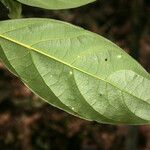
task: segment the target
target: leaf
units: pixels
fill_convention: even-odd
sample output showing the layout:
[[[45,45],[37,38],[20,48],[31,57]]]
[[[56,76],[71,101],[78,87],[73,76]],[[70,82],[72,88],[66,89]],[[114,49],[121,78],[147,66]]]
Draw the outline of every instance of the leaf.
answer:
[[[2,60],[12,73],[14,73],[35,93],[52,105],[79,117],[89,120],[93,120],[98,122],[112,124],[145,124],[150,123],[150,76],[139,64],[120,48],[106,39],[96,34],[70,24],[59,21],[48,19],[18,19],[20,20],[2,21],[0,24],[0,57]]]
[[[21,4],[13,0],[0,0],[0,2],[2,2],[5,7],[6,5],[6,7],[9,11],[8,17],[12,19],[16,19],[21,18],[21,14],[22,10]]]
[[[16,0],[19,1],[21,3],[31,6],[32,6],[48,9],[62,9],[73,8],[81,6],[95,1],[96,0]]]

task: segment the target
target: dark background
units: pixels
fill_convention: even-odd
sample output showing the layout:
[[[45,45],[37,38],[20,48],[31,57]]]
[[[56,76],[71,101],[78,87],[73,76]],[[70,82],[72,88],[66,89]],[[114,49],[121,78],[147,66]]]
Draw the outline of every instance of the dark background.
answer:
[[[119,125],[117,126],[100,124],[95,122],[90,122],[74,117],[43,102],[28,89],[24,85],[20,80],[7,71],[7,70],[0,61],[0,150],[76,150],[150,150],[150,126],[131,126]],[[147,71],[150,72],[150,0],[100,0],[96,2],[79,8],[55,11],[36,8],[23,5],[23,17],[37,17],[52,18],[66,21],[85,28],[89,30],[97,33],[109,39],[118,45],[140,62]],[[0,20],[8,19],[7,16],[7,10],[0,3]]]

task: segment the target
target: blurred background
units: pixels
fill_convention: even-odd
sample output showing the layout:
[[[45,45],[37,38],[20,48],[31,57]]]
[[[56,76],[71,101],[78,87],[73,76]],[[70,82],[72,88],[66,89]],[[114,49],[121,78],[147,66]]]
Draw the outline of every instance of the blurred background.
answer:
[[[53,107],[42,101],[36,96],[17,78],[8,71],[0,61],[0,150],[150,150],[150,126],[133,126],[117,125],[119,126],[101,124],[94,122],[89,122],[75,117]],[[81,7],[73,9],[55,11],[36,8],[23,5],[23,17],[34,17],[53,18],[69,22],[99,34],[109,39],[121,47],[139,62],[150,73],[150,0],[97,0],[97,2]],[[8,19],[7,16],[8,10],[4,8],[0,2],[0,20],[4,20]]]

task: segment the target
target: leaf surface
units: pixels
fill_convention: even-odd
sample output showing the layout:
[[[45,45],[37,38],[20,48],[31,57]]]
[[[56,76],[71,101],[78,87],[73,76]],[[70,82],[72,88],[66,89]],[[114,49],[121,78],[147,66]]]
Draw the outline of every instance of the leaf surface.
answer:
[[[50,19],[18,19],[20,20],[4,21],[0,22],[0,57],[10,71],[20,77],[25,84],[35,93],[52,105],[79,117],[89,120],[93,120],[99,122],[113,124],[117,124],[121,123],[126,124],[146,124],[150,122],[150,76],[139,64],[120,48],[106,39],[98,35],[67,23]]]
[[[24,4],[37,7],[48,9],[62,9],[73,8],[81,6],[95,1],[96,0],[16,0]]]

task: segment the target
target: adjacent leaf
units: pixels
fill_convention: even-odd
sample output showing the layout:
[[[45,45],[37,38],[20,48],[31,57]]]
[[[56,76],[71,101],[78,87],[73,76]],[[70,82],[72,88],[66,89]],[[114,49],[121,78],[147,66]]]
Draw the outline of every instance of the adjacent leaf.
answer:
[[[81,6],[95,1],[96,0],[16,0],[24,4],[37,7],[48,9],[62,9],[73,8]]]
[[[70,24],[59,21],[48,19],[18,19],[20,20],[4,21],[0,22],[0,57],[10,71],[20,77],[25,84],[35,93],[52,105],[57,107],[79,117],[104,123],[115,124],[121,123],[126,124],[145,124],[150,123],[150,76],[141,66],[120,48],[111,42],[96,34]]]
[[[2,2],[4,6],[6,6],[9,11],[8,17],[12,19],[16,19],[21,18],[21,16],[22,8],[20,3],[13,0],[0,0],[0,2]]]

